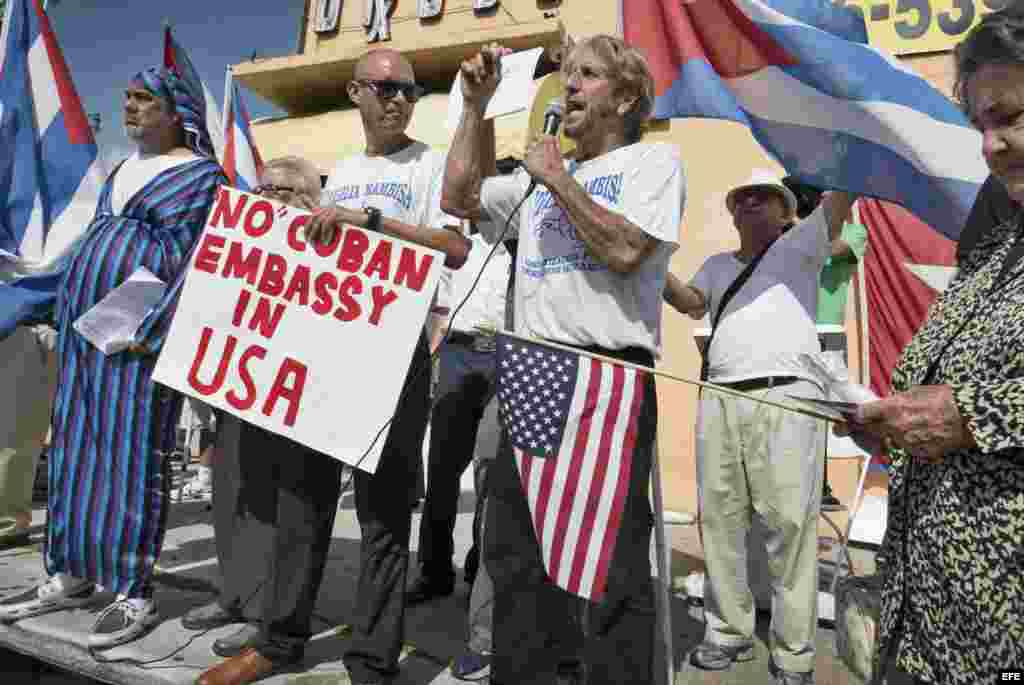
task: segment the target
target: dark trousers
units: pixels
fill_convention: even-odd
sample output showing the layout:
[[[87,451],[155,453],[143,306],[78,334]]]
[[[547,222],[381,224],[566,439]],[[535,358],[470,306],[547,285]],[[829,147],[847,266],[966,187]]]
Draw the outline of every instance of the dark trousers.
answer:
[[[463,341],[450,341],[441,346],[439,377],[435,403],[432,412],[427,487],[419,536],[419,557],[423,575],[442,582],[455,578],[452,563],[454,529],[457,515],[461,476],[472,460],[479,426],[487,404],[494,393],[495,367],[495,352],[476,352],[470,343]]]
[[[247,617],[262,623],[259,653],[275,662],[288,662],[301,658],[311,632],[311,617],[328,555],[341,484],[341,462],[244,422],[239,422],[236,447],[227,444],[214,470],[214,500],[217,546],[224,578],[221,605],[242,607]],[[420,459],[429,408],[428,351],[425,336],[420,337],[405,384],[403,399],[398,408],[374,475],[357,470],[354,481],[357,513],[362,533],[360,564],[352,646],[343,660],[356,680],[368,680],[396,669],[403,639],[404,599],[411,520],[408,494],[413,486],[415,460]],[[230,465],[232,451],[238,468]]]
[[[409,502],[417,473],[415,464],[422,459],[423,440],[430,411],[429,397],[430,383],[429,352],[425,336],[420,337],[403,390],[403,394],[374,475],[358,470],[355,475],[356,510],[361,529],[360,567],[353,627],[352,645],[342,659],[354,681],[375,680],[396,672],[404,635],[405,591],[408,566],[412,511]]]
[[[558,666],[585,660],[590,684],[643,685],[653,681],[651,668],[655,613],[649,553],[653,521],[648,495],[657,420],[657,402],[653,377],[646,377],[626,504],[603,599],[589,607],[589,619],[584,631],[581,621],[583,601],[556,587],[547,577],[510,443],[504,435],[498,457],[487,478],[488,501],[484,537],[485,562],[494,582],[494,649],[491,682],[496,685],[551,685]],[[627,354],[604,350],[592,350],[647,365],[652,363],[649,353]]]
[[[300,659],[311,632],[311,620],[330,545],[340,488],[341,462],[291,440],[248,423],[230,419],[223,424],[218,461],[214,469],[214,515],[216,539],[222,574],[221,605],[227,608],[240,608],[248,620],[261,624],[260,652],[272,661],[289,662]]]

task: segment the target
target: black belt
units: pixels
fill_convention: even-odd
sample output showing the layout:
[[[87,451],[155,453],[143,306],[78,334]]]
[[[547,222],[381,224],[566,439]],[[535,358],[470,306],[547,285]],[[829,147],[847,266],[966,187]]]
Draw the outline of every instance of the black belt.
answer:
[[[495,336],[491,334],[485,334],[481,333],[475,334],[462,331],[451,330],[448,335],[448,343],[463,345],[470,347],[477,351],[494,351],[495,347]]]
[[[728,383],[721,383],[721,385],[743,392],[749,392],[759,390],[767,389],[778,386],[786,385],[800,381],[805,379],[795,376],[769,376]]]

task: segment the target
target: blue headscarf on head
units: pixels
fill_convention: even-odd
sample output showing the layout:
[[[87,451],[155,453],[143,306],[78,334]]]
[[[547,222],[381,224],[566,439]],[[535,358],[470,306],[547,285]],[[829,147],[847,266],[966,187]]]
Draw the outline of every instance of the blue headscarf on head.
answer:
[[[132,82],[173,105],[174,111],[182,117],[186,146],[199,155],[214,158],[215,156],[211,138],[206,126],[205,113],[205,99],[202,92],[197,92],[169,69],[161,67],[151,67],[133,76]]]

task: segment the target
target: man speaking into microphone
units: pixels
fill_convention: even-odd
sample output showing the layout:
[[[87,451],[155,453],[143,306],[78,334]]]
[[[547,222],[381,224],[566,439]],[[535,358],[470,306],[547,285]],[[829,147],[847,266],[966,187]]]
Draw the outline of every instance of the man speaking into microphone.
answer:
[[[450,150],[442,192],[442,208],[450,214],[480,220],[490,240],[519,237],[514,307],[516,332],[651,367],[659,350],[662,293],[671,254],[676,248],[685,194],[682,161],[673,145],[640,143],[643,124],[653,106],[654,84],[643,55],[616,38],[601,34],[576,45],[562,64],[564,133],[577,145],[571,160],[564,159],[555,134],[555,107],[546,115],[545,132],[529,146],[522,170],[512,176],[496,176],[493,122],[483,119],[486,107],[498,84],[503,48],[491,45],[461,67],[464,110]],[[651,683],[651,647],[655,615],[649,553],[652,520],[648,492],[657,418],[654,378],[646,375],[626,500],[604,597],[590,609],[586,627],[573,623],[577,600],[548,581],[507,434],[488,481],[490,500],[484,545],[485,558],[495,585],[493,684],[551,683],[556,671],[571,677],[585,659],[590,683]]]

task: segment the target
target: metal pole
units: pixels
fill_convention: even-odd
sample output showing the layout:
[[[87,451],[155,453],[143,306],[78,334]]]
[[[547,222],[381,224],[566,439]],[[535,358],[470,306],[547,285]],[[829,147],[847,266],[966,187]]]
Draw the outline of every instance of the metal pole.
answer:
[[[660,471],[660,446],[656,434],[652,473],[652,486],[653,492],[655,539],[658,569],[660,617],[667,672],[667,685],[674,685],[675,673],[670,586],[671,580],[669,555],[665,532],[664,511]]]

